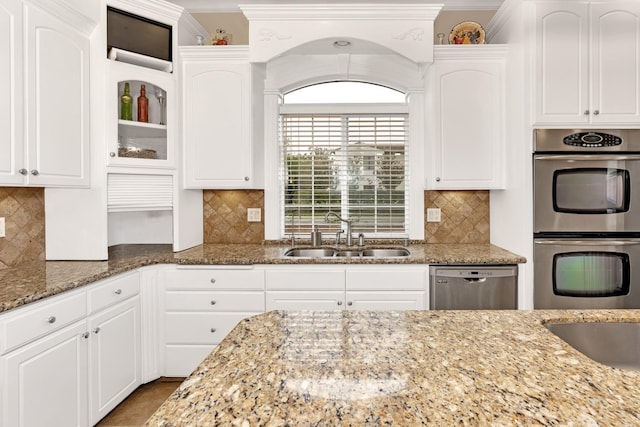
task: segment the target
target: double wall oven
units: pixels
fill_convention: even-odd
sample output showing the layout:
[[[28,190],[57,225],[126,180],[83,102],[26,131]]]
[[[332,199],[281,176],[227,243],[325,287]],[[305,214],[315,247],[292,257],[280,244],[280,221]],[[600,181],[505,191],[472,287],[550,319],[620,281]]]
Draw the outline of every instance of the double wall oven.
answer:
[[[560,308],[640,308],[640,129],[611,130],[539,129],[535,131],[533,162],[534,180],[534,309]]]

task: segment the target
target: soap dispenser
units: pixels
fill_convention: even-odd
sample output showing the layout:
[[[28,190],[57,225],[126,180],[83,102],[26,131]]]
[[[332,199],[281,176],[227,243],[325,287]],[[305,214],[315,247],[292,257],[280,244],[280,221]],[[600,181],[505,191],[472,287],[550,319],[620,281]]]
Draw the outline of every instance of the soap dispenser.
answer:
[[[317,225],[314,225],[314,229],[311,233],[311,245],[314,247],[321,246],[322,242],[322,234],[319,230]]]

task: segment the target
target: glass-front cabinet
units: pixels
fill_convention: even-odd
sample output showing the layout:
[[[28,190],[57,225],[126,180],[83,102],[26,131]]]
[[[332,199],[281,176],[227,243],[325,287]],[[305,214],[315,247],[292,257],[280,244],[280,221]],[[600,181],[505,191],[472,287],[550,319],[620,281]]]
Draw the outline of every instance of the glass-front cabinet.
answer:
[[[172,74],[125,63],[108,61],[107,115],[108,137],[108,166],[120,166],[173,168],[175,164],[175,90],[175,82]]]

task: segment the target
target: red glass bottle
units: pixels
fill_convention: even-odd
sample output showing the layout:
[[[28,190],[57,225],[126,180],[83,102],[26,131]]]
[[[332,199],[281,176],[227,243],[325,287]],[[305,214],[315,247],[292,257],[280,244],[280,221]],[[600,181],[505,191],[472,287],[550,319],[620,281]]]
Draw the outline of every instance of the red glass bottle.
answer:
[[[146,89],[144,83],[140,88],[140,94],[137,100],[137,120],[140,122],[148,122],[148,99],[146,96]]]

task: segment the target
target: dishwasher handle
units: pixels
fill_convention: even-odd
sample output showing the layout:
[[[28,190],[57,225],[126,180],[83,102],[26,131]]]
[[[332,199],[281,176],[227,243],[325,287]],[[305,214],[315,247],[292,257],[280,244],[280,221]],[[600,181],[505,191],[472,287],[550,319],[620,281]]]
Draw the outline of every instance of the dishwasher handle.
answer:
[[[485,277],[465,277],[464,280],[465,282],[470,283],[481,283],[486,282],[487,278]]]

